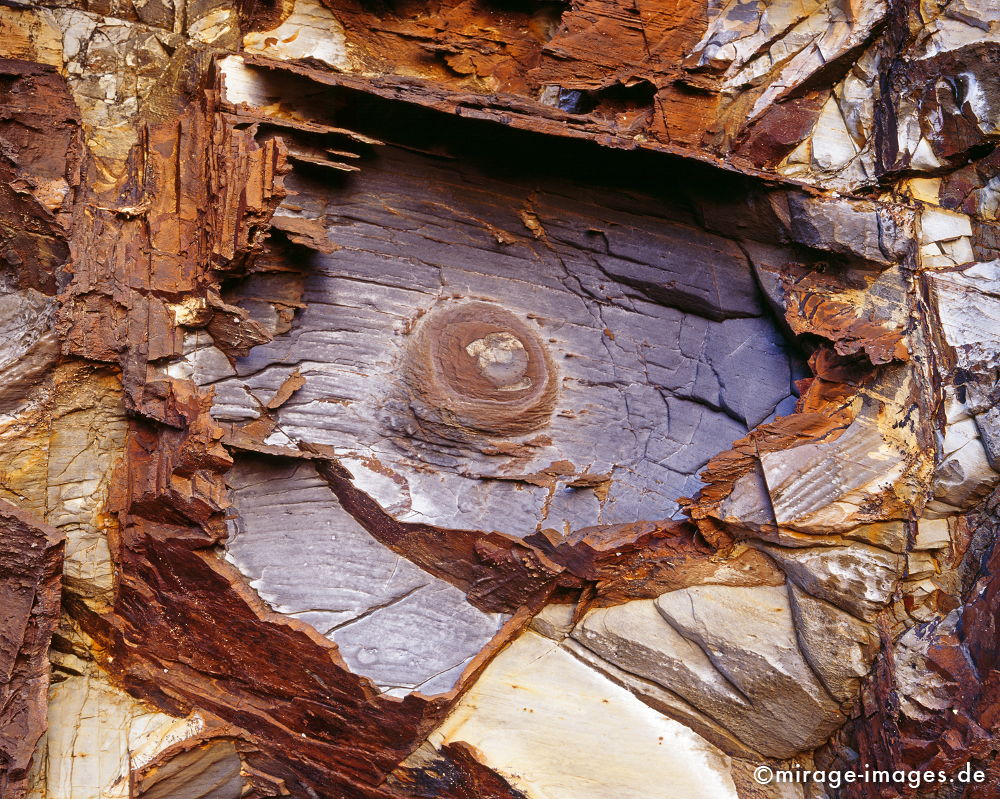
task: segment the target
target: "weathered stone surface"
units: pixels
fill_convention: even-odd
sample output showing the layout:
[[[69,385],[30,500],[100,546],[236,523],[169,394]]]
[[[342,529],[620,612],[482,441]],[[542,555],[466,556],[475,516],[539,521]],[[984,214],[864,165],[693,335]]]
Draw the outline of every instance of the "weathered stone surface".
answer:
[[[161,757],[161,762],[146,765],[136,780],[136,795],[144,799],[242,799],[252,788],[242,770],[242,761],[233,742],[225,739],[212,742],[176,747],[180,750]]]
[[[961,606],[937,610],[927,622],[912,627],[897,639],[889,655],[880,653],[865,692],[865,703],[876,715],[846,727],[853,750],[867,762],[880,766],[904,762],[918,769],[941,769],[953,774],[967,762],[984,771],[984,783],[963,790],[966,796],[987,797],[994,788],[985,786],[994,766],[993,711],[996,682],[995,611],[998,595],[996,547],[980,566],[981,551],[975,555],[970,587]],[[997,527],[995,496],[976,511],[960,519],[974,538],[994,539]],[[836,746],[824,761],[834,768],[852,759],[843,746]],[[865,796],[860,791],[847,796]]]
[[[945,519],[923,519],[918,520],[914,546],[914,550],[920,550],[946,548],[951,545],[951,534],[949,522]]]
[[[815,746],[844,720],[834,702],[800,653],[787,593],[783,586],[747,588],[724,586],[698,586],[661,595],[656,601],[635,602],[590,613],[573,635],[575,639],[620,669],[659,684],[682,699],[735,738],[749,751],[780,759]]]
[[[59,652],[54,659],[57,678],[49,699],[48,730],[38,751],[39,766],[31,799],[74,799],[79,796],[98,796],[110,799],[129,799],[132,795],[131,772],[149,762],[165,748],[198,735],[205,727],[205,720],[196,714],[183,718],[172,717],[142,703],[110,684],[93,662],[86,661],[71,652]]]
[[[769,452],[762,455],[760,461],[777,523],[794,529],[809,530],[819,533],[847,533],[860,522],[874,520],[865,512],[866,506],[903,478],[912,466],[905,449],[900,448],[883,410],[879,408],[879,416],[864,412],[838,436],[792,448],[781,455]],[[848,471],[838,467],[846,462],[853,467]]]
[[[913,229],[912,213],[894,213],[873,203],[864,203],[843,199],[829,200],[790,194],[787,199],[789,210],[791,235],[798,244],[817,249],[852,256],[880,264],[891,265],[905,258],[912,247]]]
[[[795,629],[802,653],[831,695],[841,702],[849,703],[857,697],[860,679],[868,673],[877,650],[878,640],[873,628],[826,601],[818,599],[789,582],[788,587]]]
[[[37,384],[42,381],[45,373],[53,365],[58,354],[58,343],[51,331],[54,313],[51,300],[32,288],[21,291],[12,288],[6,291],[0,290],[0,370],[5,382],[0,392],[0,413],[11,414]]]
[[[310,462],[242,457],[226,477],[233,494],[234,516],[226,546],[226,557],[248,577],[250,584],[275,610],[308,623],[337,643],[341,654],[352,671],[368,677],[395,696],[419,689],[424,695],[450,691],[464,667],[496,634],[505,618],[499,614],[487,614],[471,606],[460,589],[430,575],[373,539],[342,507]]]
[[[1000,447],[996,314],[1000,237],[998,15],[986,2],[619,3],[608,0],[500,5],[474,0],[374,6],[352,0],[65,2],[0,7],[0,496],[25,513],[11,553],[0,553],[0,581],[19,585],[0,670],[0,793],[43,799],[244,797],[509,799],[601,795],[820,799],[818,786],[757,786],[752,769],[779,756],[811,767],[956,768],[968,759],[990,772],[985,784],[947,788],[950,799],[992,799],[997,782],[996,487]],[[43,723],[44,653],[56,613],[57,538],[65,535],[63,618],[53,640],[49,729],[26,765]],[[824,799],[868,799],[869,786],[847,785]]]
[[[686,799],[695,791],[703,797],[736,797],[728,757],[682,725],[663,717],[547,639],[528,631],[497,657],[429,741],[437,747],[460,740],[474,748],[480,758],[530,797],[595,797],[614,795],[636,799]],[[590,723],[596,714],[605,720],[599,727]]]
[[[955,391],[947,390],[944,402],[946,418],[943,433],[940,438],[941,460],[936,469],[934,483],[934,498],[928,505],[928,513],[943,517],[968,509],[987,496],[1000,480],[1000,474],[993,468],[984,438],[979,431],[985,426],[977,423],[977,418],[967,404],[959,401]]]
[[[942,456],[934,499],[943,505],[939,510],[966,509],[987,494],[1000,478],[1000,419],[997,415],[997,381],[1000,374],[1000,261],[975,264],[959,271],[932,273],[926,276],[941,325],[941,335],[950,352],[950,364],[954,369],[955,389],[945,396],[946,424],[941,444]]]
[[[638,199],[617,189],[575,198],[562,162],[531,155],[541,173],[534,181],[500,173],[453,134],[440,131],[435,147],[447,147],[463,166],[412,153],[405,131],[383,125],[365,132],[402,144],[378,149],[363,159],[358,181],[340,187],[303,173],[286,181],[296,195],[277,216],[317,220],[333,251],[314,255],[299,295],[305,307],[290,330],[236,363],[232,378],[229,365],[197,346],[188,354],[194,380],[216,387],[216,419],[241,423],[259,416],[254,397],[269,398],[295,368],[306,383],[274,413],[280,426],[264,443],[287,447],[297,440],[332,446],[362,488],[400,520],[526,535],[544,525],[560,529],[670,516],[674,498],[697,490],[695,474],[710,454],[774,412],[793,392],[794,359],[767,318],[745,256],[734,242],[700,230],[684,210],[669,211],[653,186]],[[421,352],[432,345],[427,332],[450,314],[474,313],[473,303],[494,317],[495,333],[533,341],[551,397],[532,411],[534,423],[508,431],[499,417],[473,421],[442,396],[430,401]],[[662,221],[640,216],[658,202]],[[513,402],[504,392],[481,402]],[[421,196],[425,186],[442,185],[433,196]],[[229,92],[230,100],[253,100],[252,95]],[[751,374],[759,390],[741,390]],[[505,137],[496,146],[524,146]]]
[[[116,375],[103,370],[93,373],[61,373],[56,394],[57,407],[51,412],[52,425],[47,442],[46,485],[46,521],[64,532],[66,539],[63,580],[65,590],[102,602],[110,599],[114,578],[108,537],[114,534],[115,524],[106,512],[113,471],[119,461],[126,434],[127,423],[121,405],[121,387]]]
[[[477,758],[476,749],[460,741],[437,749],[426,742],[415,752],[391,776],[392,784],[398,787],[405,795],[436,799],[523,799],[525,794],[511,786],[504,777],[481,763]]]
[[[48,650],[52,632],[57,623],[60,603],[60,569],[62,557],[62,535],[50,527],[33,521],[30,516],[3,502],[0,506],[0,794],[11,799],[22,799],[30,788],[29,771],[35,747],[46,726],[46,698],[49,681]]]
[[[1000,355],[1000,260],[984,263],[977,263],[959,271],[939,272],[927,275],[926,279],[930,284],[941,325],[941,332],[948,345],[954,349],[956,366],[971,371],[996,368]]]
[[[761,549],[768,553],[797,585],[817,598],[825,600],[862,620],[871,620],[890,600],[903,567],[902,558],[897,554],[857,542],[848,547],[787,548],[761,544]]]

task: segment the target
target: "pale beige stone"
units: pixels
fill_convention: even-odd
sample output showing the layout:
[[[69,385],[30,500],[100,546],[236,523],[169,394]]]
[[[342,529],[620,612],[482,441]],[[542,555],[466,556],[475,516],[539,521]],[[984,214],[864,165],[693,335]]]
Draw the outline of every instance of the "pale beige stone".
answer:
[[[573,616],[576,609],[574,605],[566,604],[551,604],[544,607],[532,620],[530,628],[539,634],[557,641],[561,641],[569,635],[573,628]]]
[[[874,547],[859,543],[855,543],[848,547],[832,546],[828,547],[792,548],[758,544],[760,548],[777,561],[788,577],[810,594],[827,601],[861,619],[870,620],[891,600],[904,565],[902,556]]]
[[[941,183],[941,178],[911,178],[906,184],[911,194],[915,199],[935,205],[939,202]]]
[[[665,717],[566,652],[556,643],[529,630],[496,658],[429,740],[437,746],[462,740],[475,748],[483,763],[497,771],[532,799],[649,799],[737,799],[728,757],[683,725]]]
[[[824,105],[811,136],[811,158],[813,166],[818,170],[831,170],[841,168],[860,151],[852,138],[836,98],[832,96]]]
[[[349,71],[352,67],[344,28],[328,8],[315,0],[296,0],[292,14],[277,28],[269,31],[251,32],[244,37],[244,48],[247,52],[256,53],[279,59],[313,59],[341,71]]]
[[[67,408],[58,408],[54,414],[48,446],[46,521],[66,532],[66,545],[63,578],[67,589],[87,597],[108,599],[113,585],[112,567],[108,542],[108,533],[115,519],[107,510],[107,499],[115,465],[122,456],[127,426],[121,388],[115,375],[96,376],[82,383],[73,382],[73,404]]]
[[[114,687],[94,665],[69,655],[62,658],[74,662],[64,664],[77,673],[51,686],[48,718],[48,729],[36,755],[39,761],[37,776],[28,799],[131,799],[130,770],[146,764],[164,749],[198,734],[204,729],[204,720],[196,713],[184,718],[176,718],[156,711]]]
[[[201,744],[176,753],[164,762],[146,770],[137,781],[135,799],[239,799],[247,794],[250,787],[242,773],[242,761],[233,741],[222,739]]]
[[[907,578],[920,578],[929,576],[937,573],[938,569],[936,559],[928,553],[923,551],[914,551],[907,554]]]
[[[849,705],[857,695],[861,679],[868,673],[878,648],[878,637],[873,628],[833,605],[808,594],[793,583],[788,584],[796,631],[803,654],[825,686],[838,701]]]
[[[951,542],[949,522],[947,518],[921,518],[917,523],[917,530],[915,539],[914,550],[932,550],[950,547]]]
[[[938,208],[923,208],[920,214],[920,240],[922,244],[959,238],[963,236],[971,236],[972,232],[970,219],[967,215]]]
[[[698,586],[665,594],[656,600],[637,601],[591,612],[574,631],[573,639],[618,668],[657,685],[680,698],[694,713],[653,691],[637,690],[637,694],[666,712],[673,712],[735,755],[743,755],[747,750],[771,757],[789,757],[818,745],[844,720],[836,703],[819,681],[800,652],[785,586]],[[720,729],[738,742],[734,748],[714,734]]]

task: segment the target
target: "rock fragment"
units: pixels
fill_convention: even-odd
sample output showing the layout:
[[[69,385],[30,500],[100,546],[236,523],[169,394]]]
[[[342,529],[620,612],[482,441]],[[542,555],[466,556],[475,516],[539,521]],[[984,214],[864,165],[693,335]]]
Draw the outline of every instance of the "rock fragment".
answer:
[[[738,740],[748,750],[769,757],[784,758],[819,744],[844,720],[836,703],[818,680],[800,650],[785,586],[744,588],[728,586],[694,586],[649,600],[591,612],[573,634],[573,638],[618,668],[659,685],[681,699]]]

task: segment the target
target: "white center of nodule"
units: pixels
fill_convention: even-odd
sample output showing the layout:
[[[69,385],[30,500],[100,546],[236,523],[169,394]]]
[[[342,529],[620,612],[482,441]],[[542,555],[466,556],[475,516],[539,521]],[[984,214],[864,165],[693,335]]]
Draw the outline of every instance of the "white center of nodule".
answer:
[[[526,375],[528,364],[528,356],[523,344],[518,338],[508,332],[494,332],[476,340],[467,345],[465,349],[469,356],[476,359],[478,368],[482,375],[498,389],[504,391],[515,391],[529,388],[533,382]]]

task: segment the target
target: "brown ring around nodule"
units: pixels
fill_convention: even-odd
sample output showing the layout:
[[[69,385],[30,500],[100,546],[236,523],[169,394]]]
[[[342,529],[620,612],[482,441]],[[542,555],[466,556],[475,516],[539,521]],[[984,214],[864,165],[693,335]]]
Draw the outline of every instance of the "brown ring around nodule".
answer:
[[[414,412],[440,434],[452,438],[476,434],[508,437],[536,430],[547,423],[554,407],[556,392],[555,370],[544,344],[525,323],[507,310],[489,303],[476,301],[439,309],[431,313],[420,322],[408,352],[406,375]]]

